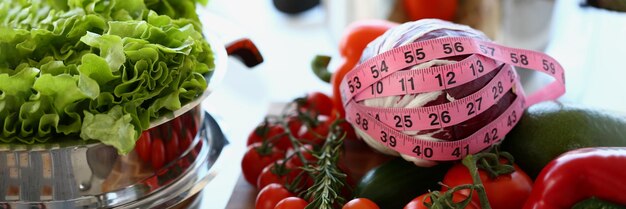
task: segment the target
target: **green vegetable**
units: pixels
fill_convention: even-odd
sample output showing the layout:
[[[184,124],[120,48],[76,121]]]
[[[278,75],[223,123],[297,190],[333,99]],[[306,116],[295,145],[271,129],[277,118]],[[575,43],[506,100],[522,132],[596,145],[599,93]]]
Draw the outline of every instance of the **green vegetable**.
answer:
[[[505,138],[501,148],[515,156],[516,162],[531,178],[535,179],[545,165],[563,153],[580,148],[587,147],[618,146],[626,146],[626,116],[609,112],[553,102],[545,102],[531,106],[526,110],[518,124]]]
[[[595,198],[591,198],[586,200],[585,200],[573,206],[572,209],[626,209],[626,206],[617,205],[617,204],[610,202],[609,202]]]
[[[207,0],[14,0],[0,2],[0,143],[43,143],[63,135],[75,135],[87,140],[94,139],[113,146],[122,154],[132,151],[140,132],[148,128],[150,120],[175,110],[203,93],[207,86],[206,76],[210,76],[214,67],[212,50],[201,33],[201,25],[195,11],[196,1],[205,4]]]
[[[401,209],[409,202],[416,197],[431,190],[438,190],[441,186],[437,183],[442,180],[445,174],[450,167],[450,164],[441,164],[430,168],[418,167],[411,163],[399,157],[367,172],[356,188],[355,193],[355,197],[360,197],[367,198],[375,202],[380,208],[389,209]]]

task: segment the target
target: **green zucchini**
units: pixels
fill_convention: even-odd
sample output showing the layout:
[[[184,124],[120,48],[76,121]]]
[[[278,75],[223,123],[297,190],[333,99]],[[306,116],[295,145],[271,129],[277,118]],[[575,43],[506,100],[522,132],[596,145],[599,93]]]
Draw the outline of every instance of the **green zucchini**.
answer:
[[[431,190],[438,190],[442,187],[437,183],[442,180],[446,172],[452,166],[449,164],[442,164],[432,167],[427,168],[414,166],[416,165],[399,157],[383,164],[369,171],[363,178],[357,186],[355,193],[355,197],[360,197],[367,198],[375,202],[381,209],[401,209],[414,198]]]

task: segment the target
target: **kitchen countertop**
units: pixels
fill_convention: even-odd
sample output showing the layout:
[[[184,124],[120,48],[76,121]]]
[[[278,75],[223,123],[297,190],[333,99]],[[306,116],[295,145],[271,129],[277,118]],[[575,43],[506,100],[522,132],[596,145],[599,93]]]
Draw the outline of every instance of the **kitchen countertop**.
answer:
[[[317,91],[330,93],[330,86],[317,79],[310,70],[309,62],[316,54],[325,54],[337,57],[337,47],[335,38],[326,25],[325,10],[319,6],[299,16],[288,16],[276,11],[269,0],[259,1],[229,0],[211,0],[206,10],[232,23],[230,30],[250,38],[254,41],[265,58],[264,63],[250,70],[231,57],[229,61],[229,69],[222,83],[203,105],[218,120],[236,153],[231,156],[225,156],[228,160],[223,172],[216,176],[203,192],[202,208],[227,208],[231,209],[250,208],[257,192],[241,178],[240,162],[245,150],[245,142],[249,133],[263,118],[273,102],[287,102],[308,92]],[[626,67],[617,62],[626,54],[626,41],[620,40],[626,37],[626,15],[592,8],[583,8],[569,0],[556,1],[552,37],[546,49],[546,53],[555,57],[565,67],[568,92],[560,100],[567,102],[572,102],[626,113],[626,97],[621,96],[621,80],[626,74]],[[532,76],[532,85],[540,85],[549,80],[540,76]],[[337,65],[336,58],[331,64],[331,68]]]

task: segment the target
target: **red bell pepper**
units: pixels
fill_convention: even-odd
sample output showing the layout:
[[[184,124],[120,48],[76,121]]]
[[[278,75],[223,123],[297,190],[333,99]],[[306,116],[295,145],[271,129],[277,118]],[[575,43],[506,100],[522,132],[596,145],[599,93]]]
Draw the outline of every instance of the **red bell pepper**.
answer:
[[[327,67],[330,61],[330,57],[322,56],[318,56],[313,63],[313,69],[314,73],[323,80],[331,82],[333,89],[332,96],[335,107],[343,117],[345,114],[339,90],[339,86],[345,74],[357,65],[361,56],[363,51],[369,43],[384,33],[391,28],[399,25],[396,23],[384,20],[360,20],[349,25],[346,29],[339,43],[339,52],[343,59],[342,63],[339,66],[334,73],[330,77]]]
[[[528,200],[525,204],[524,209],[569,209],[577,203],[589,198],[593,197],[622,205],[626,205],[626,147],[612,147],[608,148],[583,148],[565,153],[549,163],[541,172],[536,180]]]

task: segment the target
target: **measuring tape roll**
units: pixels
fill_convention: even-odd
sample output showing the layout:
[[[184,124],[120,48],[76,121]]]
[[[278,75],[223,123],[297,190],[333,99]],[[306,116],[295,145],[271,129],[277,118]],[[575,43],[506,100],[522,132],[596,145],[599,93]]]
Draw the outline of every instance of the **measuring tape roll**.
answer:
[[[408,43],[391,49],[364,60],[344,77],[340,87],[346,113],[346,118],[356,129],[359,134],[368,136],[367,144],[387,147],[382,151],[387,153],[391,150],[411,159],[419,165],[428,165],[434,161],[458,160],[469,154],[479,152],[501,141],[503,136],[511,130],[520,119],[525,108],[540,101],[556,99],[565,92],[565,83],[563,70],[559,63],[551,57],[539,52],[506,47],[478,37],[442,37],[433,39]],[[555,81],[527,98],[513,66],[522,67],[538,71],[553,77]],[[441,33],[442,29],[451,28],[455,30],[466,27],[438,20],[427,20],[405,24],[386,33],[382,38],[402,30],[404,25],[431,28],[420,35],[433,37],[432,32]],[[396,96],[395,102],[401,103],[420,102],[424,103],[412,108],[373,107],[368,101]],[[444,102],[412,101],[410,96],[420,94],[433,100],[441,96],[442,90],[449,101]],[[442,65],[413,70],[416,66],[432,64],[433,61]],[[453,99],[447,92],[462,92]],[[391,42],[386,40],[375,40],[374,43]],[[446,62],[445,58],[459,61]],[[443,26],[438,28],[432,24]]]

